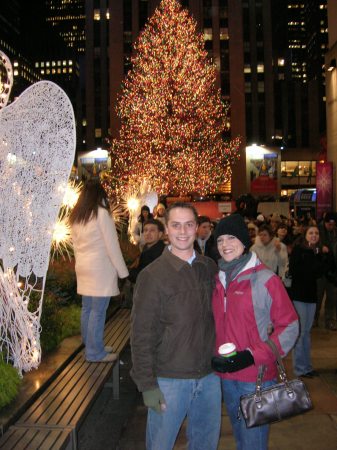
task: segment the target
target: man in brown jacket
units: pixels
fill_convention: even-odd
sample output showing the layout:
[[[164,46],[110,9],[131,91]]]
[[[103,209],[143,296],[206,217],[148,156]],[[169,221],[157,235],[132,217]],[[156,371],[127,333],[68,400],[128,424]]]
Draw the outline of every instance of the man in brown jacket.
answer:
[[[197,226],[197,213],[193,207],[184,203],[175,203],[166,210],[166,229],[170,243],[161,256],[143,270],[139,275],[135,289],[132,316],[131,344],[133,366],[131,374],[138,388],[142,392],[145,405],[149,408],[148,413],[146,442],[147,450],[171,450],[174,446],[176,438],[184,418],[188,418],[187,433],[190,449],[216,450],[220,431],[221,409],[221,394],[219,380],[211,371],[211,358],[214,352],[214,325],[211,304],[212,291],[214,284],[214,276],[217,270],[215,263],[210,259],[195,252],[193,247]]]

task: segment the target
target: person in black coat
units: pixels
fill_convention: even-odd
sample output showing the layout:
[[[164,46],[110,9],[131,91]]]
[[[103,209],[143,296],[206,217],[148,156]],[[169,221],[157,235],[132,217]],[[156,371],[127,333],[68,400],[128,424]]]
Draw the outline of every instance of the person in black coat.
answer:
[[[211,258],[217,263],[220,258],[220,254],[218,252],[216,243],[214,237],[212,233],[212,222],[208,216],[198,216],[198,226],[197,230],[196,239],[194,243],[194,250],[203,255]]]
[[[164,226],[160,220],[156,219],[149,219],[144,225],[143,231],[144,241],[145,244],[139,259],[139,262],[136,268],[129,269],[129,279],[132,283],[136,282],[138,275],[143,269],[161,255],[165,247],[165,243],[163,242],[162,238],[164,234]]]
[[[330,270],[334,263],[332,253],[327,247],[322,245],[320,241],[319,229],[315,226],[310,226],[304,230],[303,234],[296,242],[290,256],[289,265],[289,271],[292,278],[292,285],[289,292],[295,308],[299,316],[300,324],[300,334],[293,352],[293,365],[294,373],[298,376],[310,378],[318,375],[317,371],[313,370],[310,353],[311,349],[311,343],[310,332],[314,320],[317,300],[317,279]]]

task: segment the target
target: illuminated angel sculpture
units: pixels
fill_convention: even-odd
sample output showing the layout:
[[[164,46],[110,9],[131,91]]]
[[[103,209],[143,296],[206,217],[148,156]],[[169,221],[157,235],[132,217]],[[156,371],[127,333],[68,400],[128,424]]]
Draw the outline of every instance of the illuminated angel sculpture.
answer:
[[[8,360],[12,361],[14,366],[21,373],[38,367],[41,359],[40,334],[40,320],[45,281],[53,232],[66,187],[74,157],[76,140],[74,112],[68,96],[55,84],[48,81],[41,81],[29,87],[14,102],[7,106],[12,80],[12,68],[7,56],[0,52],[0,63],[5,67],[7,74],[7,81],[0,80],[0,170],[1,174],[0,197],[0,349]]]

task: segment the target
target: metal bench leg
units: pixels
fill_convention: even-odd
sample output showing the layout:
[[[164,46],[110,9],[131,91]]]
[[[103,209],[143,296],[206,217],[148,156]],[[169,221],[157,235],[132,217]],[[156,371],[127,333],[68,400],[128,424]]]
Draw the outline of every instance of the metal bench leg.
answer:
[[[120,389],[120,370],[119,357],[114,364],[112,374],[109,379],[104,385],[105,388],[112,388],[113,390],[113,397],[116,401],[117,400],[119,399]]]
[[[116,401],[117,400],[119,399],[120,391],[120,385],[119,387],[120,379],[120,372],[119,368],[120,366],[119,362],[119,358],[118,358],[113,368],[113,397]]]

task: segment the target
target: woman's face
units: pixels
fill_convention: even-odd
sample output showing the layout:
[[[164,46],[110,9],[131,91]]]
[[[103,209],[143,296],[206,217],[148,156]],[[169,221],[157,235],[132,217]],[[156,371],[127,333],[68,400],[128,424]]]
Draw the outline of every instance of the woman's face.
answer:
[[[317,227],[309,227],[307,231],[306,230],[305,238],[309,245],[310,246],[316,246],[319,240],[319,231]]]
[[[143,218],[146,219],[148,218],[149,214],[150,213],[146,210],[143,210],[142,213]]]
[[[234,236],[230,235],[220,235],[217,240],[217,247],[219,252],[221,256],[226,262],[230,262],[235,259],[239,258],[244,252],[244,246],[240,240]]]
[[[279,239],[284,239],[287,234],[287,229],[285,228],[279,228],[277,231],[277,237],[281,238]]]
[[[264,245],[268,245],[271,240],[272,240],[272,236],[270,235],[268,231],[264,230],[258,233],[258,235],[262,244]]]

